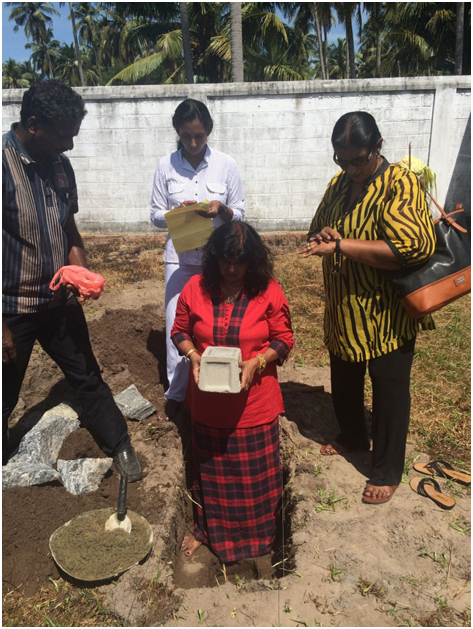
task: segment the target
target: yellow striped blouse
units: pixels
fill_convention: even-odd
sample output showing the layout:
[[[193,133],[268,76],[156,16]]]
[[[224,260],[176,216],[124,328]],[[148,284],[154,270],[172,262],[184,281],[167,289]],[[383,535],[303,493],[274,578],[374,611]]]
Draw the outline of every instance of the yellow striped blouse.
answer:
[[[408,170],[395,165],[391,165],[385,160],[375,174],[367,181],[361,194],[355,201],[350,211],[346,211],[350,194],[350,180],[344,172],[339,172],[331,181],[312,221],[309,234],[319,231],[326,225],[338,231],[343,238],[366,240],[384,240],[403,264],[409,266],[421,263],[431,256],[435,248],[435,233],[432,218],[425,199],[425,195],[416,176]],[[328,349],[343,360],[358,362],[381,356],[394,350],[416,335],[420,323],[425,328],[434,327],[430,316],[419,319],[410,319],[406,314],[397,297],[379,269],[339,256],[337,269],[337,255],[322,258],[326,297],[324,325],[324,340]]]

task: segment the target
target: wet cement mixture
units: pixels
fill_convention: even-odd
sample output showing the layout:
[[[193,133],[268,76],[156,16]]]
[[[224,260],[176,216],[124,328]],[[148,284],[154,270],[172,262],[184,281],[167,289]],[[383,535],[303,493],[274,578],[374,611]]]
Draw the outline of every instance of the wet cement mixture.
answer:
[[[114,577],[142,560],[150,551],[152,543],[152,532],[145,519],[138,515],[128,510],[127,515],[131,523],[131,532],[127,532],[121,528],[117,527],[112,530],[106,530],[106,523],[116,510],[114,508],[96,510],[84,513],[74,518],[54,532],[50,540],[50,549],[57,564],[69,575],[78,580],[91,581],[97,581]]]
[[[361,494],[369,472],[370,452],[323,458],[318,449],[337,432],[331,400],[328,368],[299,367],[290,362],[279,371],[286,412],[280,421],[282,458],[285,484],[283,508],[279,518],[278,540],[274,555],[225,566],[204,546],[188,559],[179,550],[183,535],[192,531],[192,507],[188,469],[190,457],[190,418],[186,410],[172,422],[160,422],[155,414],[140,422],[127,421],[131,438],[144,466],[144,480],[128,485],[127,507],[147,519],[153,531],[153,547],[147,559],[99,588],[106,606],[121,617],[125,626],[469,626],[470,584],[470,489],[449,485],[439,478],[443,492],[455,495],[456,507],[447,513],[413,492],[406,481],[416,474],[408,466],[405,479],[388,505],[370,506],[361,503]],[[160,411],[165,383],[164,302],[163,282],[146,281],[104,294],[98,302],[85,306],[92,343],[105,379],[115,395],[133,383]],[[3,595],[17,588],[27,597],[51,585],[50,579],[68,578],[55,564],[48,546],[51,533],[76,516],[97,509],[116,509],[120,477],[113,466],[95,492],[79,496],[70,495],[59,482],[3,491]],[[46,411],[61,402],[76,403],[73,394],[56,365],[37,346],[33,353],[19,402],[11,423],[12,448]],[[85,429],[78,429],[66,439],[59,457],[66,459],[104,456]],[[158,577],[164,596],[158,601],[143,594],[143,586]],[[428,461],[427,456],[408,446],[409,460]]]

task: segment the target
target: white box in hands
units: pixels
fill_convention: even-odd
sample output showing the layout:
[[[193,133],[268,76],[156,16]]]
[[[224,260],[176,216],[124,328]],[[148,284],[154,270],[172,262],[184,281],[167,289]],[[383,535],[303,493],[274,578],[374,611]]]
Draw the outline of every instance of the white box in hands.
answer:
[[[207,392],[230,393],[240,393],[240,371],[239,364],[241,361],[241,349],[232,347],[217,347],[213,346],[206,348],[201,358],[199,378],[198,386],[200,390]]]

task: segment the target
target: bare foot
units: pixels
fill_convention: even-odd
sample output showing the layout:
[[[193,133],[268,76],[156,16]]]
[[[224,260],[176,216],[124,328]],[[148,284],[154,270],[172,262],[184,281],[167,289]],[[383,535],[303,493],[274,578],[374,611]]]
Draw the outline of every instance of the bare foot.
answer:
[[[186,553],[184,554],[189,557],[193,555],[196,550],[200,547],[202,543],[196,540],[193,535],[186,535],[183,539],[181,546],[181,551]]]
[[[325,445],[320,448],[320,453],[327,456],[340,455],[348,452],[348,449],[334,441],[332,443]]]
[[[168,421],[174,418],[178,413],[181,407],[181,403],[176,400],[170,399],[165,401],[164,409],[158,413],[158,419],[164,421]]]
[[[369,504],[382,504],[388,502],[392,497],[398,486],[399,485],[387,486],[375,486],[367,483],[362,497],[362,502]]]

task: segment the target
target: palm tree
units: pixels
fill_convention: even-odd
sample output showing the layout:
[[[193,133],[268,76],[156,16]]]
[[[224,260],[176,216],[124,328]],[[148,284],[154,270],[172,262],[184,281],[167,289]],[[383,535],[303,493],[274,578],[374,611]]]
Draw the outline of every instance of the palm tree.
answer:
[[[345,25],[347,46],[348,64],[347,78],[356,78],[355,60],[354,41],[352,22],[353,15],[356,15],[359,25],[361,26],[360,2],[345,2],[341,3],[334,3],[339,22]]]
[[[5,5],[14,7],[10,14],[9,19],[15,21],[14,32],[18,32],[19,28],[23,27],[27,39],[31,39],[34,43],[39,44],[45,36],[47,26],[52,24],[51,14],[56,15],[60,15],[58,11],[48,2],[6,2]]]
[[[169,6],[173,3],[117,3],[132,7],[136,16],[140,12],[142,17],[136,18],[136,27],[130,29],[125,41],[130,44],[137,41],[139,36],[149,43],[144,55],[141,51],[131,65],[112,78],[109,84],[119,80],[126,82],[137,80],[159,69],[163,69],[165,65],[175,67],[163,82],[181,81],[180,65],[184,66],[183,47],[182,39],[183,35],[178,16],[173,21]],[[222,32],[223,24],[220,3],[195,2],[187,4],[193,63],[193,74],[199,82],[222,82],[225,71],[225,64],[212,48],[211,43]],[[163,6],[168,11],[163,20],[156,20]],[[149,18],[154,15],[154,21]],[[140,6],[143,5],[143,13]]]
[[[456,29],[455,52],[455,75],[462,75],[463,56],[464,24],[464,2],[456,2]]]
[[[369,15],[368,23],[370,28],[376,35],[375,43],[376,59],[376,63],[375,78],[381,78],[381,59],[382,37],[382,33],[384,28],[386,12],[386,3],[380,2],[364,2],[363,4],[364,8]]]
[[[328,55],[327,57],[329,65],[329,78],[334,79],[342,79],[346,77],[347,73],[346,39],[337,38],[337,44],[329,44],[328,49]]]
[[[98,75],[84,64],[87,60],[85,54],[81,61],[81,66],[83,69],[83,76],[81,77],[74,44],[69,45],[65,44],[60,48],[56,69],[56,77],[60,80],[72,87],[76,87],[82,84],[83,77],[90,86],[98,83]]]
[[[247,51],[247,70],[248,80],[255,81],[282,81],[305,80],[314,78],[314,67],[311,61],[317,52],[316,38],[314,34],[298,28],[295,24],[293,28],[286,26],[285,31],[287,42],[282,37],[276,38],[263,38]]]
[[[29,88],[36,78],[34,73],[31,67],[28,67],[28,62],[21,64],[11,58],[10,58],[2,64],[2,88],[5,89]]]
[[[40,43],[26,43],[25,48],[34,50],[30,58],[35,68],[41,72],[42,76],[49,76],[50,78],[54,78],[54,73],[53,68],[58,55],[58,51],[60,44],[58,40],[53,39],[53,33],[52,29],[47,29]]]
[[[77,32],[75,21],[73,3],[69,1],[69,7],[70,13],[68,17],[71,21],[72,25],[73,34],[75,50],[79,73],[81,86],[85,86],[84,75],[82,66],[81,55],[79,47]]]
[[[191,39],[189,27],[189,17],[186,4],[185,2],[179,2],[182,39],[184,62],[186,79],[186,83],[190,84],[194,84],[194,73],[192,60]]]
[[[244,82],[243,56],[242,25],[242,7],[240,2],[233,2],[230,4],[231,18],[231,52],[232,74],[233,82]]]
[[[322,35],[322,21],[321,17],[320,12],[317,5],[321,3],[314,3],[314,11],[313,15],[315,24],[318,45],[320,65],[321,72],[323,81],[328,78],[326,66],[326,55],[324,49]]]
[[[401,76],[411,76],[440,74],[453,74],[455,65],[455,26],[456,18],[455,13],[452,9],[456,8],[455,3],[414,3],[394,2],[387,3],[386,16],[386,39],[390,49],[382,61],[383,74],[390,76],[396,71]]]
[[[282,10],[284,17],[293,22],[295,27],[305,29],[309,26],[315,29],[318,53],[319,58],[318,69],[320,71],[322,80],[328,78],[326,67],[323,43],[322,34],[322,21],[320,11],[318,7],[321,3],[277,3],[278,7]]]
[[[77,20],[76,27],[80,43],[84,44],[92,49],[95,57],[95,62],[97,74],[101,79],[101,67],[98,42],[99,40],[98,23],[97,21],[100,15],[99,9],[90,2],[83,2],[79,3],[75,3],[74,16]]]

